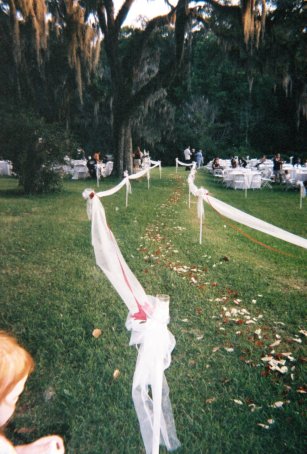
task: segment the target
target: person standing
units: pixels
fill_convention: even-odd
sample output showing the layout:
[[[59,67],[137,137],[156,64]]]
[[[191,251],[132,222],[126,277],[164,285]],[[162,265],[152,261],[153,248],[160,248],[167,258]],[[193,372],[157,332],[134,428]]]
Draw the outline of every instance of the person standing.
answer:
[[[87,162],[87,167],[91,178],[96,179],[97,177],[97,166],[99,165],[100,161],[100,153],[98,152],[94,152],[91,157]]]
[[[279,153],[275,155],[273,159],[273,171],[275,183],[277,182],[278,179],[279,183],[283,182],[282,181],[282,168],[283,162]]]
[[[191,161],[192,153],[189,145],[184,151],[184,159],[186,164],[191,164]],[[188,166],[187,165],[185,170],[190,170]]]
[[[134,172],[136,172],[140,170],[141,168],[141,166],[143,154],[139,146],[137,146],[137,148],[134,153],[133,156],[133,164]]]
[[[200,150],[198,150],[195,155],[196,165],[197,163],[197,168],[201,168],[199,167],[201,166],[203,162],[203,158],[202,151]]]

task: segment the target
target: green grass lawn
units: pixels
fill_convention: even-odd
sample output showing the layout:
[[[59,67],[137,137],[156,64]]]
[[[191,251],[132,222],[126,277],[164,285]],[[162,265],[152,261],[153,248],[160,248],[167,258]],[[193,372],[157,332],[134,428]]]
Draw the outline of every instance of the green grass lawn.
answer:
[[[152,172],[150,192],[145,179],[133,181],[129,205],[125,209],[125,190],[103,200],[108,222],[128,263],[148,294],[167,293],[171,296],[171,321],[169,327],[177,342],[167,374],[178,435],[182,445],[178,452],[186,454],[245,453],[305,453],[303,433],[306,413],[306,327],[307,251],[303,249],[241,226],[243,232],[278,251],[272,251],[244,236],[233,223],[225,220],[207,206],[203,229],[203,244],[199,245],[199,230],[195,200],[188,209],[187,171],[165,168],[160,181],[157,169]],[[141,454],[144,450],[131,397],[131,387],[137,352],[129,345],[129,333],[125,330],[126,308],[95,263],[90,236],[90,227],[81,193],[91,182],[65,181],[63,193],[30,197],[19,193],[16,179],[0,178],[1,292],[0,328],[12,332],[35,357],[36,367],[19,402],[14,418],[6,432],[16,445],[50,433],[63,435],[68,454]],[[301,236],[307,237],[307,199],[300,210],[298,192],[283,191],[280,187],[249,192],[246,199],[243,191],[226,190],[207,173],[200,171],[197,175],[196,184],[207,188],[213,196],[262,219]],[[114,187],[118,180],[109,178],[101,182],[99,190]],[[278,370],[272,371],[264,359],[270,355],[275,358]],[[103,330],[99,339],[91,336],[94,328]],[[120,369],[119,378],[113,379],[114,369]]]

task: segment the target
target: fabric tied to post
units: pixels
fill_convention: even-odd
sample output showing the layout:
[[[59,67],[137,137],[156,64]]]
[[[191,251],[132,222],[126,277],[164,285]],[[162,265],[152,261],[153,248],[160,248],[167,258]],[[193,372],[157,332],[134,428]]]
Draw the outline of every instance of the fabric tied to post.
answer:
[[[127,329],[131,330],[131,336],[130,345],[140,345],[133,382],[132,395],[140,426],[146,454],[159,454],[159,444],[165,445],[168,450],[176,450],[180,445],[176,433],[175,425],[169,395],[169,390],[164,372],[171,362],[171,353],[175,345],[175,339],[168,329],[169,314],[162,309],[157,298],[147,295],[140,283],[130,269],[124,259],[113,235],[107,224],[104,209],[97,195],[92,189],[86,189],[82,194],[87,203],[87,211],[91,224],[92,243],[97,264],[109,280],[129,310],[126,325]]]
[[[152,316],[148,318],[146,323],[139,323],[128,317],[126,325],[127,329],[131,330],[131,334],[130,345],[140,345],[137,362],[133,380],[132,391],[132,395],[139,422],[146,453],[155,454],[159,452],[159,444],[164,445],[170,451],[177,449],[181,445],[177,438],[175,426],[169,394],[169,388],[163,371],[170,366],[171,360],[171,353],[175,346],[175,338],[170,332],[167,327],[169,317],[159,305],[159,299],[149,296],[153,310]]]
[[[194,184],[195,174],[196,176],[196,171],[195,167],[193,167],[190,172],[188,179],[189,194],[192,192],[193,196],[197,197],[197,214],[199,221],[200,219],[200,224],[199,243],[202,244],[202,234],[203,230],[202,227],[203,221],[205,214],[204,205],[205,197],[208,195],[208,191],[204,188],[203,187],[197,188],[198,187]]]

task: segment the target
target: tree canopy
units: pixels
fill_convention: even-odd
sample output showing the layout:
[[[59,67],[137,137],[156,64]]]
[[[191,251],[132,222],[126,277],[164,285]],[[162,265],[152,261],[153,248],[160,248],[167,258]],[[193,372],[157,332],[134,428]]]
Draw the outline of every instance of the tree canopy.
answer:
[[[131,171],[131,154],[136,145],[150,147],[158,156],[170,162],[187,143],[194,140],[196,147],[205,148],[213,153],[218,149],[231,152],[234,148],[290,152],[290,147],[298,153],[305,152],[307,102],[306,63],[306,25],[303,4],[298,0],[242,0],[238,5],[222,0],[210,0],[198,1],[178,0],[175,6],[169,4],[169,13],[143,22],[139,28],[125,27],[125,21],[134,0],[124,0],[116,15],[113,0],[1,0],[0,5],[0,57],[5,64],[0,68],[0,84],[2,107],[8,102],[18,110],[30,109],[45,120],[46,124],[59,123],[64,131],[71,131],[88,154],[95,148],[113,152],[118,176],[127,168]]]

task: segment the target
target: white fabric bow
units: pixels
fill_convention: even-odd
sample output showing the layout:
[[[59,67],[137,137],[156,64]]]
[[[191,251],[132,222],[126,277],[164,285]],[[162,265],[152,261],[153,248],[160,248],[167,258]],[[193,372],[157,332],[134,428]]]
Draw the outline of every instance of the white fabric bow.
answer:
[[[132,395],[140,426],[144,444],[147,454],[158,454],[160,444],[164,444],[169,450],[174,450],[180,446],[176,433],[175,425],[169,395],[169,389],[163,372],[171,364],[171,353],[175,345],[175,338],[166,327],[169,320],[169,314],[164,312],[157,299],[146,294],[143,288],[124,260],[116,241],[107,224],[104,209],[93,189],[86,189],[82,194],[87,203],[87,212],[92,224],[92,243],[94,250],[97,264],[105,274],[128,308],[129,312],[126,324],[127,329],[131,330],[131,336],[130,345],[140,345],[139,352],[133,382]],[[152,398],[149,394],[151,388]]]

